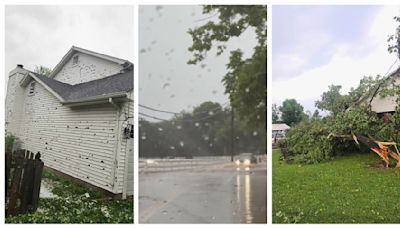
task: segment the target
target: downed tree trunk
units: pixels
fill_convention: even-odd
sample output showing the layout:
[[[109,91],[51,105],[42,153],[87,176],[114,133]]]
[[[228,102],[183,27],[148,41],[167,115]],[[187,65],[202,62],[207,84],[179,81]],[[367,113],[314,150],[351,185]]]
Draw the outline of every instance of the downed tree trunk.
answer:
[[[349,135],[336,135],[332,133],[328,135],[328,138],[333,137],[337,137],[353,139],[359,146],[360,142],[362,143],[368,147],[377,154],[378,154],[385,163],[385,167],[387,168],[389,167],[390,161],[389,157],[391,157],[397,161],[396,168],[400,169],[400,155],[399,151],[395,142],[386,142],[378,141],[370,137],[369,138],[361,135],[356,135],[352,134],[351,136]],[[393,146],[396,150],[397,153],[394,152],[390,150],[389,146]]]

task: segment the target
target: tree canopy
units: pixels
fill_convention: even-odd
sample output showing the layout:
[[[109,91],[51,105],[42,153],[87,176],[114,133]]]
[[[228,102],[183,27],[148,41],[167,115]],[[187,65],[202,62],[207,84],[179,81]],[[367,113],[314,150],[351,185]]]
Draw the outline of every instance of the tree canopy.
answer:
[[[39,66],[35,66],[34,72],[44,76],[48,76],[50,75],[52,71],[51,68],[49,68],[41,65]]]
[[[218,103],[207,101],[195,107],[192,112],[182,112],[169,120],[158,122],[150,122],[144,119],[140,119],[139,137],[140,157],[164,157],[171,156],[184,157],[201,156],[224,155],[230,155],[231,131],[230,123],[231,110],[228,108],[224,108]],[[262,130],[250,130],[245,127],[242,120],[235,119],[235,132],[234,136],[235,142],[235,151],[237,154],[247,152],[262,154],[266,152],[266,132]]]
[[[283,122],[290,126],[293,126],[301,121],[305,116],[304,110],[303,106],[294,99],[286,99],[279,108],[279,110],[281,113],[281,118],[282,122]]]
[[[242,34],[249,28],[253,28],[255,32],[257,40],[257,44],[254,48],[253,55],[249,58],[243,60],[243,52],[239,48],[230,52],[230,59],[227,65],[227,72],[223,79],[225,91],[229,96],[232,105],[238,113],[240,118],[242,118],[250,128],[257,128],[261,123],[266,129],[266,96],[267,92],[266,85],[267,79],[266,58],[267,48],[266,44],[267,30],[266,26],[267,20],[267,7],[259,5],[224,6],[216,5],[208,5],[203,7],[203,14],[209,14],[213,13],[219,17],[217,22],[211,20],[202,26],[188,31],[191,36],[193,41],[192,45],[188,50],[193,53],[193,57],[187,64],[196,64],[203,61],[206,57],[208,52],[214,48],[217,50],[217,55],[221,55],[226,49],[226,44],[232,37],[238,37]]]

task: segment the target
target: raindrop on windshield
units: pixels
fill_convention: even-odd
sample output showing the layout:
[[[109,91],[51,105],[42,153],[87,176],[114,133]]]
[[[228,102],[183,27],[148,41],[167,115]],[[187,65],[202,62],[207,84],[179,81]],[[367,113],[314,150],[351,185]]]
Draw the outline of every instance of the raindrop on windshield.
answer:
[[[256,132],[255,130],[253,133],[253,136],[257,136],[258,134],[257,130]]]
[[[163,128],[159,127],[158,130],[159,131],[161,131],[159,132],[163,131]]]
[[[179,141],[181,142],[179,143],[181,147],[184,147],[184,142],[183,141]]]
[[[141,138],[142,140],[146,140],[146,136],[144,134]]]
[[[164,85],[163,83],[163,89],[169,89],[170,85],[169,83],[165,83]]]
[[[200,125],[197,121],[195,124],[196,127],[199,127]]]
[[[250,91],[250,88],[246,88],[245,91],[247,93],[251,92]]]

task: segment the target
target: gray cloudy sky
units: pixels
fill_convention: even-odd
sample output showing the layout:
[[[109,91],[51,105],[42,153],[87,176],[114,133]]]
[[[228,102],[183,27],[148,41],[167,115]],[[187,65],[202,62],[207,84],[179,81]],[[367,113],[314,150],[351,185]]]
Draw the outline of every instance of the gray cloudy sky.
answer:
[[[52,68],[56,65],[72,46],[76,46],[94,51],[129,60],[133,62],[134,50],[134,30],[133,25],[134,21],[133,6],[5,6],[5,62],[6,80],[9,71],[15,68],[17,64],[23,64],[26,69],[34,70],[35,65],[43,65]]]
[[[228,97],[224,93],[225,90],[221,80],[226,73],[226,64],[228,63],[230,50],[239,48],[243,50],[246,57],[250,56],[256,43],[254,32],[250,30],[247,31],[238,38],[234,39],[228,43],[226,52],[221,56],[216,57],[214,52],[209,53],[204,63],[196,65],[187,65],[186,63],[193,55],[187,50],[192,44],[192,38],[187,32],[190,28],[194,28],[217,18],[202,14],[202,6],[140,6],[139,11],[139,95],[140,104],[164,110],[179,112],[183,110],[191,111],[193,107],[198,105],[206,101],[218,102],[222,104],[228,101]],[[142,108],[138,111],[163,118],[170,118],[171,114],[165,114],[149,111]]]

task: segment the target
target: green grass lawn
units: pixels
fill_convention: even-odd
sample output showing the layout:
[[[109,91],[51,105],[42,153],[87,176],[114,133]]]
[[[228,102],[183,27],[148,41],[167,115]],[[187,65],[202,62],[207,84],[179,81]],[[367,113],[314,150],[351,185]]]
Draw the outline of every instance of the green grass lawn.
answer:
[[[91,189],[80,186],[72,182],[53,175],[45,171],[43,177],[47,183],[51,183],[52,191],[57,197],[53,198],[41,198],[39,202],[39,209],[34,213],[20,215],[6,218],[6,223],[133,223],[133,200],[118,200],[103,196],[99,193]]]
[[[379,163],[381,159],[373,153],[365,154],[356,154],[339,157],[332,161],[310,165],[288,164],[279,160],[279,150],[273,150],[273,157],[273,223],[400,223],[400,172],[393,169],[381,169],[368,167],[369,165]]]

